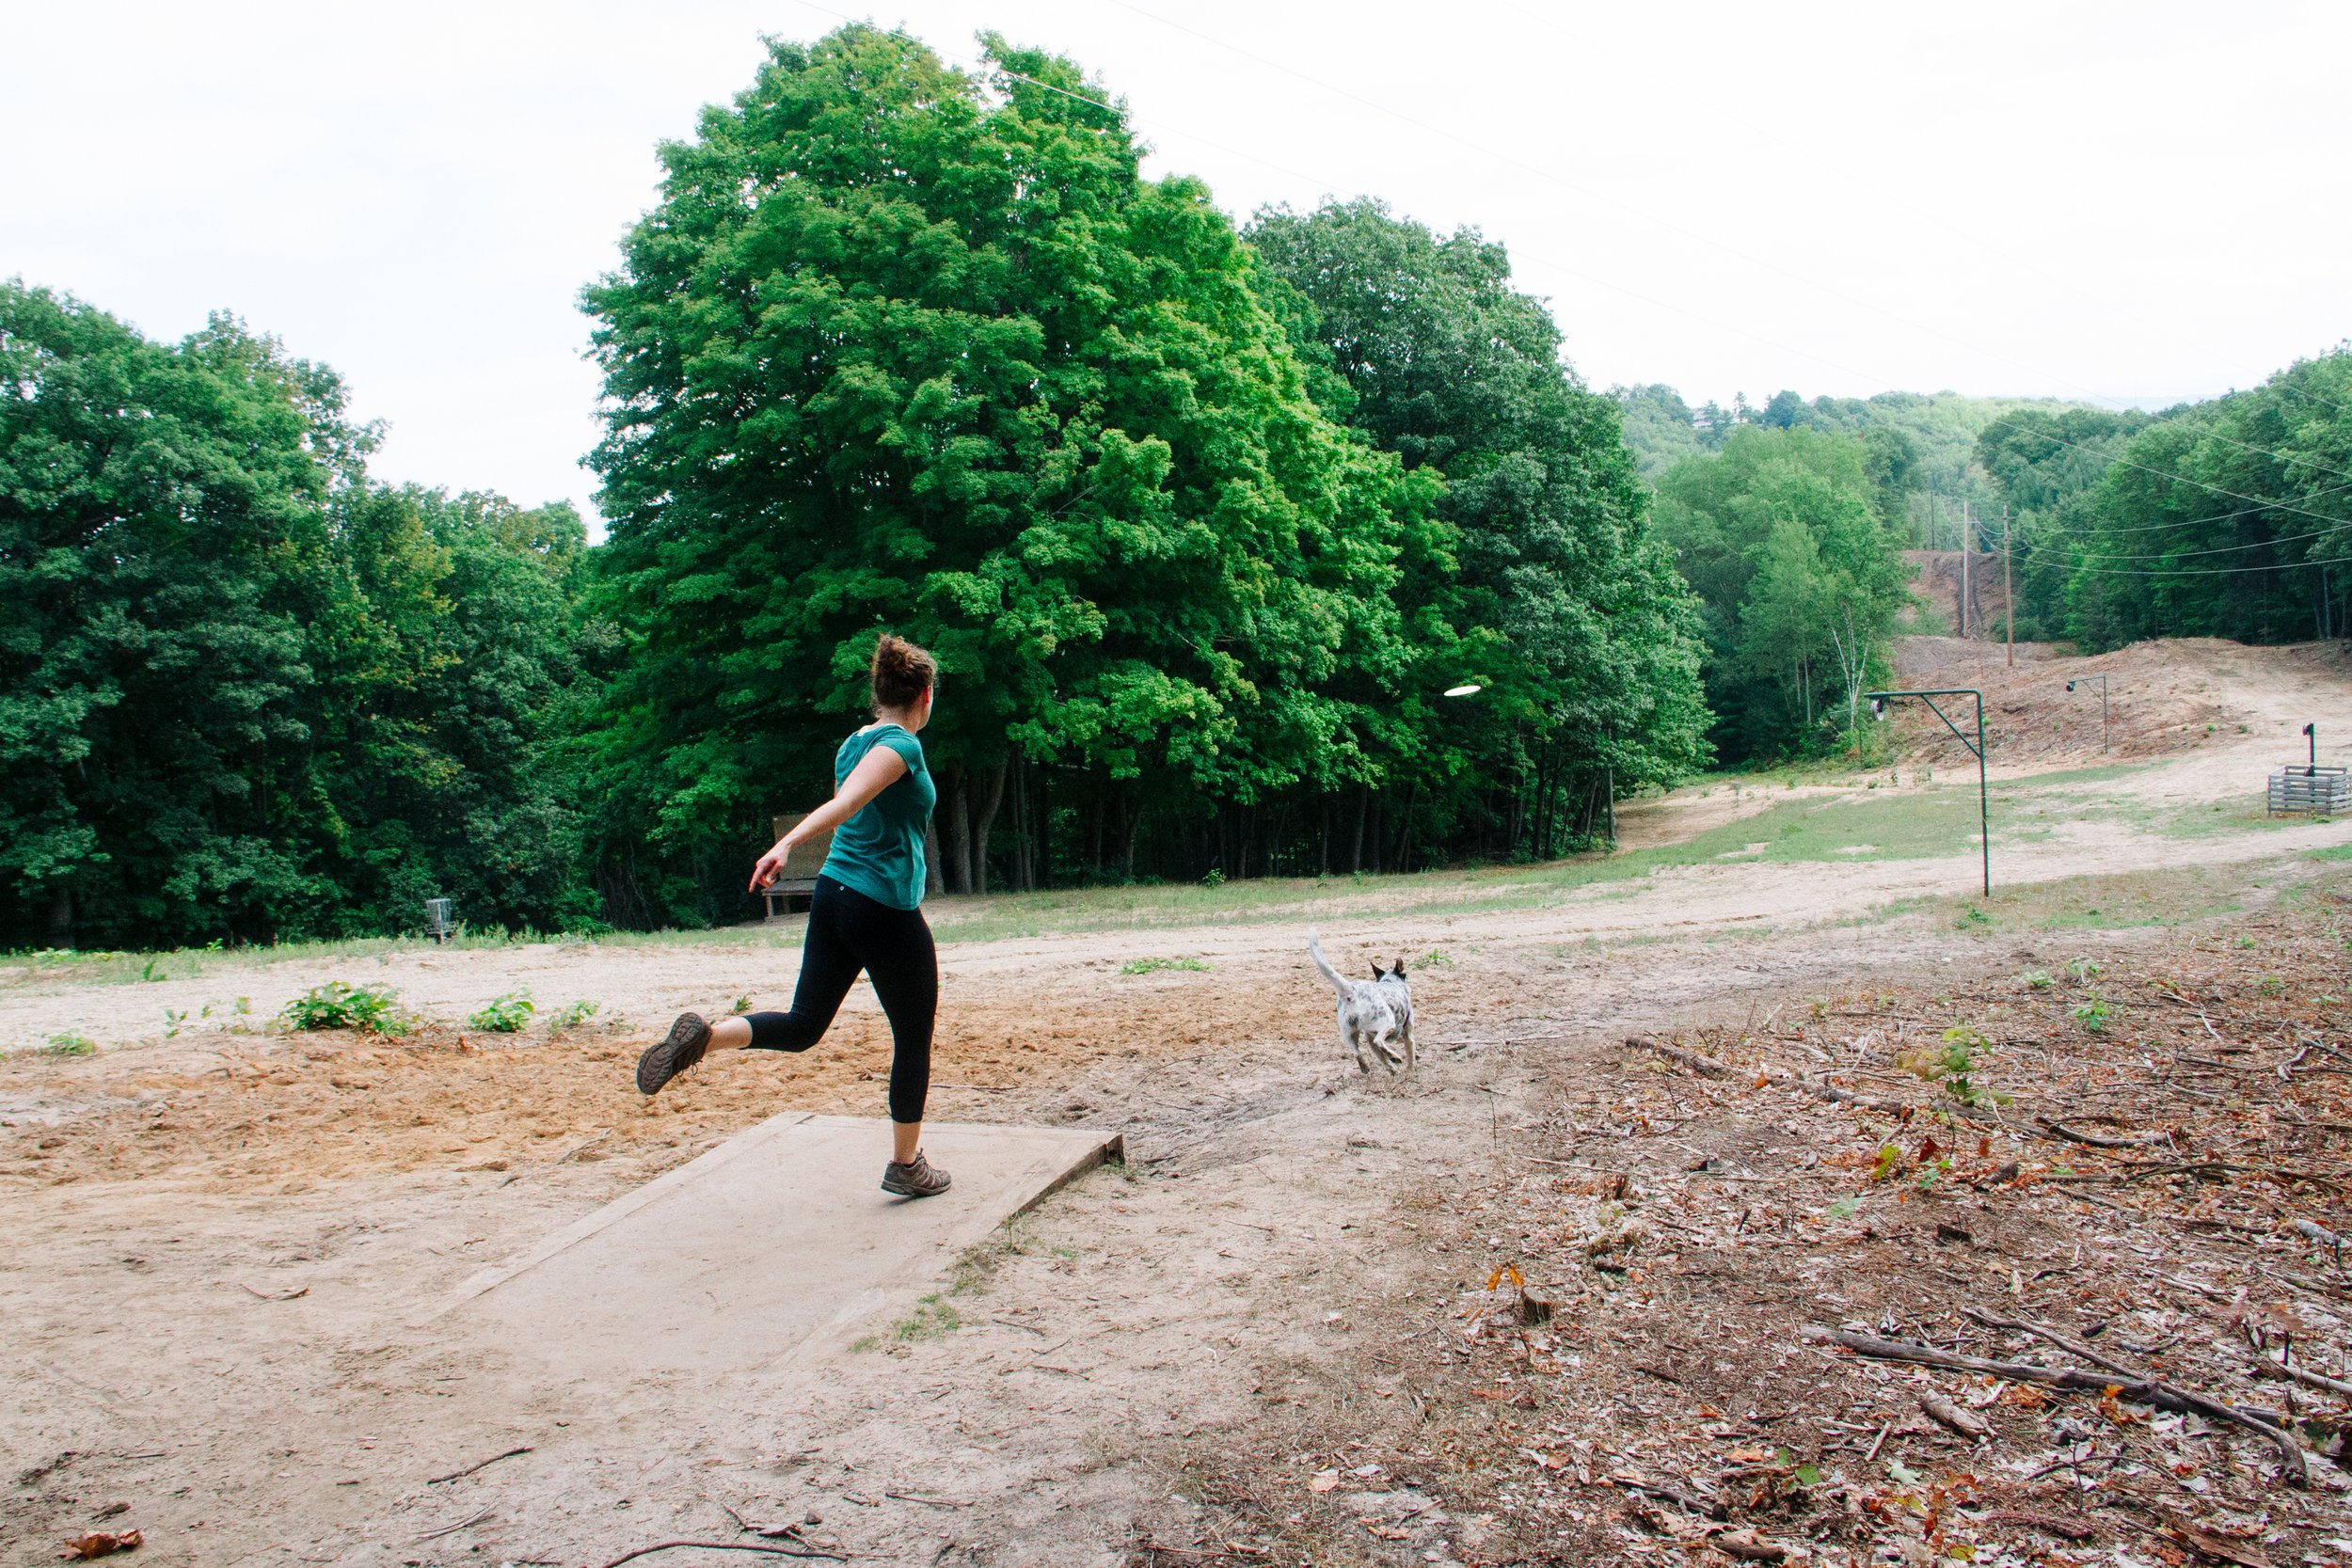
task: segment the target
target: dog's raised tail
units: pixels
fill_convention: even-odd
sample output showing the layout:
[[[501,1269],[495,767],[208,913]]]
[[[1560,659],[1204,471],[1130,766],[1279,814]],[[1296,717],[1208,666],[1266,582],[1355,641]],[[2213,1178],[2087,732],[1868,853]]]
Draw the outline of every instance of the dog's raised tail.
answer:
[[[1351,995],[1350,988],[1328,962],[1320,946],[1318,932],[1311,927],[1308,944],[1311,956],[1315,965],[1342,1000],[1345,1000]]]

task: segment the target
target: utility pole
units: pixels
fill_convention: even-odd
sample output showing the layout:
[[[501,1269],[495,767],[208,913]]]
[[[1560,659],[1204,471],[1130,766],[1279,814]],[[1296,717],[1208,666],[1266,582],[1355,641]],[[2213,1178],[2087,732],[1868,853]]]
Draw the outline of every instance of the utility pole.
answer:
[[[2003,515],[2003,553],[2005,610],[2007,622],[2007,665],[2014,667],[2014,617],[2013,588],[2010,557],[2010,507],[2005,501]]]
[[[1963,513],[1960,537],[1963,568],[1959,634],[1965,641],[1969,636],[1972,592],[1970,552],[1971,533],[1968,499],[1963,496]]]

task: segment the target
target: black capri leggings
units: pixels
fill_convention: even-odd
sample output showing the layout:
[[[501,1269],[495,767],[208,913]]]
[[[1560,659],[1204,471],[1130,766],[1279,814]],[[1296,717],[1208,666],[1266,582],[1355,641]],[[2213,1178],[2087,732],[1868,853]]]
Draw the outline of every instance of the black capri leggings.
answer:
[[[791,1011],[750,1013],[751,1048],[796,1052],[807,1050],[824,1035],[861,969],[867,974],[893,1033],[894,1053],[888,1090],[889,1114],[895,1122],[911,1123],[922,1120],[928,1087],[938,985],[934,941],[919,911],[892,908],[828,877],[819,876],[811,903],[801,967]]]

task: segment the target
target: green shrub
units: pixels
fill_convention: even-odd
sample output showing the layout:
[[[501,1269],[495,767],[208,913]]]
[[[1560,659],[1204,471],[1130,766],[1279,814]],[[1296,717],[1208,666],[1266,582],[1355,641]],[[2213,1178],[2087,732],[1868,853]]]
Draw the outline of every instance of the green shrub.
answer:
[[[469,1017],[469,1025],[484,1032],[513,1033],[522,1030],[535,1011],[535,1004],[527,989],[501,996]]]
[[[408,1033],[415,1021],[398,1006],[397,993],[389,987],[354,987],[337,980],[314,988],[287,1005],[279,1017],[289,1027],[298,1030],[351,1029],[395,1037]]]
[[[77,1033],[69,1030],[49,1036],[46,1042],[40,1050],[40,1054],[56,1056],[82,1056],[94,1053],[96,1048],[94,1042]]]
[[[2093,996],[2087,1001],[2074,1007],[2072,1013],[2087,1031],[2096,1034],[2103,1031],[2111,1015],[2112,1009],[2104,999]]]

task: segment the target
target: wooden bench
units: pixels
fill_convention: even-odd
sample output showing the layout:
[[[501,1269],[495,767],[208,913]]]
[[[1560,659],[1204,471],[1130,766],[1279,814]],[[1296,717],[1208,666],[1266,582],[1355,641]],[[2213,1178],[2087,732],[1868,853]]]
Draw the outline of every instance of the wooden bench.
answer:
[[[763,893],[769,921],[778,918],[780,902],[787,913],[794,908],[791,899],[800,898],[803,909],[815,891],[817,877],[830,850],[833,833],[827,832],[808,842],[796,846],[790,852],[781,872]],[[809,814],[798,813],[774,816],[771,824],[775,840],[779,840]]]

